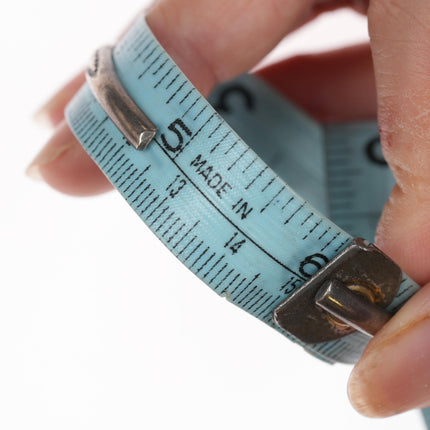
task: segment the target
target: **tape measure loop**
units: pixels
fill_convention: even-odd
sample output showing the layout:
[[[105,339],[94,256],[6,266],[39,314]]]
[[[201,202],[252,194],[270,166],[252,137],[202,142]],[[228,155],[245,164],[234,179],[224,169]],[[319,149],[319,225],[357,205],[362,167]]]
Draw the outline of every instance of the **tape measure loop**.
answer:
[[[87,85],[83,87],[67,108],[66,117],[74,133],[86,150],[135,211],[171,252],[217,293],[302,345],[313,354],[327,361],[355,362],[368,341],[357,332],[342,339],[317,345],[306,345],[274,324],[273,311],[312,275],[351,243],[352,237],[325,216],[329,215],[341,225],[352,224],[367,232],[374,223],[373,206],[371,216],[360,214],[353,203],[345,204],[344,164],[335,161],[343,152],[340,142],[358,139],[361,143],[348,150],[354,155],[364,139],[375,133],[375,124],[344,125],[325,127],[317,124],[262,82],[248,75],[219,87],[212,96],[216,109],[195,89],[154,37],[144,19],[139,19],[113,50],[113,60],[118,80],[139,110],[148,114],[158,131],[145,151],[137,151],[112,120],[112,116],[100,106]],[[392,306],[397,306],[413,293],[417,286],[405,276],[399,301],[394,300]],[[366,171],[366,177],[380,175],[380,165],[377,170]],[[354,179],[354,165],[350,165],[348,179]],[[340,187],[332,186],[338,180]]]

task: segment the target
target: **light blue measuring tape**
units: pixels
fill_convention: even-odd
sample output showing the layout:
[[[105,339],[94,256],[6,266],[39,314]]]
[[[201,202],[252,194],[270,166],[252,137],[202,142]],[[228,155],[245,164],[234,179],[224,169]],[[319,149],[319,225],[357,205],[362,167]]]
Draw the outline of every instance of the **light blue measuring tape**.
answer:
[[[141,17],[116,46],[110,59],[123,94],[112,94],[112,82],[101,86],[95,96],[87,84],[82,88],[66,109],[66,117],[74,133],[89,154],[140,217],[174,255],[217,293],[300,344],[308,351],[326,361],[356,362],[369,339],[317,306],[313,309],[331,334],[319,341],[312,340],[315,327],[306,328],[304,335],[285,328],[291,313],[306,322],[306,311],[293,301],[303,299],[300,291],[314,289],[315,279],[334,289],[332,279],[342,272],[349,292],[356,283],[360,294],[368,287],[382,303],[388,293],[375,287],[366,267],[377,272],[386,262],[386,256],[374,256],[374,248],[365,241],[353,242],[352,235],[372,239],[381,208],[394,182],[380,152],[377,125],[373,122],[320,126],[298,110],[266,84],[249,74],[217,87],[210,100],[215,109],[196,90],[157,41]],[[395,312],[419,288],[415,283],[400,271],[392,278],[400,283],[387,308]],[[88,74],[90,81],[102,74],[110,51],[97,54]],[[112,99],[117,101],[112,111],[102,109],[100,96],[113,106]],[[114,124],[121,116],[128,129]],[[138,150],[139,141],[146,149]],[[354,263],[363,260],[364,267]]]

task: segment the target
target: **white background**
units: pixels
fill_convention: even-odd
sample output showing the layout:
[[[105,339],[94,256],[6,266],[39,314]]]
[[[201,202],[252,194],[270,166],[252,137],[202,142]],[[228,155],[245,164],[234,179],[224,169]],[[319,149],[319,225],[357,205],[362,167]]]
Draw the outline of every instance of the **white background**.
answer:
[[[359,416],[347,402],[346,385],[350,367],[342,365],[330,366],[316,360],[263,324],[221,299],[170,255],[116,193],[85,199],[67,197],[25,177],[23,171],[51,132],[32,123],[31,115],[56,88],[85,64],[91,52],[100,45],[111,42],[143,3],[138,1],[75,0],[71,2],[48,0],[3,3],[0,25],[1,61],[0,78],[1,169],[0,254],[0,429],[21,429],[220,429],[320,428],[327,429],[391,429],[422,428],[421,419],[415,411],[388,420],[371,420]],[[367,38],[366,19],[347,11],[324,16],[286,40],[280,50],[288,54],[324,49]]]

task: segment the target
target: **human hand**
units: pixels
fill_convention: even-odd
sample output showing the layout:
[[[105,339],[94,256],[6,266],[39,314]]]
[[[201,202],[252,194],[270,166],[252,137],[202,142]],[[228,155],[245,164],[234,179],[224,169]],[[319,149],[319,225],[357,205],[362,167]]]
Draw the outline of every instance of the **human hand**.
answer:
[[[381,133],[386,156],[395,174],[398,183],[384,212],[378,232],[377,244],[409,274],[423,284],[430,280],[430,274],[424,265],[429,252],[425,222],[427,210],[426,189],[430,179],[426,163],[426,139],[428,132],[427,82],[426,39],[428,29],[426,25],[426,3],[422,0],[412,1],[402,10],[398,1],[377,0],[370,2],[369,19],[377,87]],[[347,5],[364,10],[365,2],[293,0],[247,1],[166,1],[157,3],[147,14],[148,23],[162,44],[198,89],[206,96],[217,82],[228,79],[251,68],[289,32],[306,22],[321,11]],[[425,384],[430,382],[426,369],[428,355],[424,341],[426,332],[418,335],[414,332],[421,327],[426,331],[426,323],[416,324],[420,320],[424,321],[430,305],[426,299],[427,286],[413,298],[371,343],[353,373],[350,385],[350,392],[354,404],[362,412],[369,415],[386,415],[430,403],[430,393],[426,393]],[[364,46],[326,54],[303,57],[284,61],[258,73],[317,119],[339,121],[376,117],[376,96],[370,49]],[[56,128],[54,135],[29,169],[60,191],[78,195],[94,194],[110,189],[110,184],[77,142],[64,121],[62,112],[65,105],[85,79],[80,74],[48,104],[44,111]],[[400,333],[398,341],[390,341]]]

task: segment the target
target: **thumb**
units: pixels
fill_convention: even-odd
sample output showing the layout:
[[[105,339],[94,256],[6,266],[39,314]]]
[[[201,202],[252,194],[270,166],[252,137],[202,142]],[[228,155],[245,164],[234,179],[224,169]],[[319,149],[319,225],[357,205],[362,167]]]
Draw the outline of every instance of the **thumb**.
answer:
[[[373,0],[370,4],[368,15],[370,36],[375,69],[378,99],[378,112],[383,150],[396,178],[397,183],[384,210],[377,233],[376,243],[411,276],[423,285],[430,280],[430,178],[430,54],[430,8],[427,0]],[[428,365],[430,357],[430,283],[400,310],[371,342],[351,375],[349,386],[350,399],[358,411],[368,416],[387,416],[410,409],[430,405],[430,369]]]
[[[376,239],[378,246],[399,263],[405,272],[422,284],[430,280],[430,267],[427,263],[430,256],[430,167],[430,10],[428,0],[376,0],[370,3],[369,13],[369,27],[376,77],[378,100],[378,114],[384,154],[396,178],[397,185],[394,189],[382,216]]]

